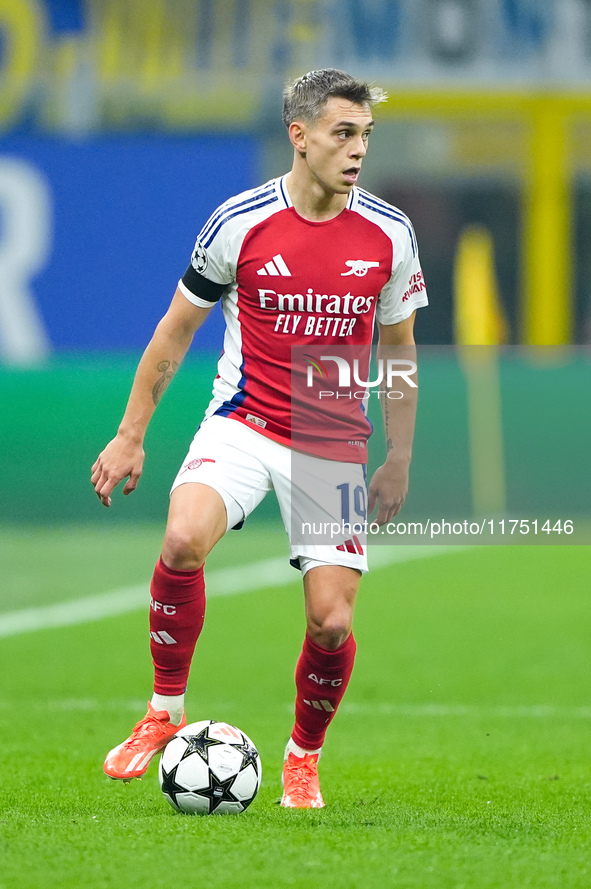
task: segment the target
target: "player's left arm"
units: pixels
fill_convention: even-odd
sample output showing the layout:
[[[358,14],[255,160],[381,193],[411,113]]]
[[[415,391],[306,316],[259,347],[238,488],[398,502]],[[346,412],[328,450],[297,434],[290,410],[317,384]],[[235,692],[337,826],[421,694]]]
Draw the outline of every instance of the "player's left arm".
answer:
[[[387,447],[386,460],[374,473],[369,486],[368,513],[372,514],[377,504],[379,508],[375,521],[380,525],[387,524],[400,510],[408,492],[409,472],[414,434],[417,402],[417,376],[416,371],[393,379],[391,387],[384,386],[381,401]],[[388,358],[401,362],[400,369],[408,371],[413,367],[406,362],[413,362],[416,369],[416,348],[413,334],[415,315],[414,311],[409,317],[396,324],[379,324],[378,358],[384,359],[384,368]],[[410,386],[409,380],[416,384]],[[387,383],[386,372],[384,376]]]

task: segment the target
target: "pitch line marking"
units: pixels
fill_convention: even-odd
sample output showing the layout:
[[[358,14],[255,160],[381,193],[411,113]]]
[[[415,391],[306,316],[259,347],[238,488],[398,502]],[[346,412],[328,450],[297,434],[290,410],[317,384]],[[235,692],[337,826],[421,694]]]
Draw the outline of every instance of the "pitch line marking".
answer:
[[[374,705],[362,702],[349,702],[345,700],[339,709],[339,713],[357,716],[372,715],[411,717],[472,717],[495,718],[532,718],[536,719],[561,718],[591,719],[591,707],[547,704],[497,704],[483,705],[473,704],[413,703],[379,703]]]
[[[455,717],[517,719],[562,719],[591,720],[591,706],[544,704],[478,704],[392,703],[371,704],[364,702],[349,702],[345,699],[338,710],[342,716],[386,716],[422,718]],[[76,712],[97,710],[130,711],[136,712],[146,705],[144,699],[127,699],[103,701],[96,698],[57,698],[34,702],[30,705],[36,710]],[[217,705],[220,710],[234,709],[239,705],[234,700]],[[293,714],[293,704],[285,701],[284,710]],[[0,699],[0,707],[8,708],[10,702]]]
[[[135,611],[147,606],[149,599],[149,584],[145,583],[109,592],[41,607],[31,608],[0,614],[0,638],[41,630],[84,624]],[[237,567],[221,569],[210,572],[206,577],[207,598],[238,595],[275,586],[283,586],[297,582],[298,578],[286,557],[282,556]],[[388,565],[470,549],[469,547],[435,546],[415,546],[387,547],[372,547],[372,567],[377,569]]]

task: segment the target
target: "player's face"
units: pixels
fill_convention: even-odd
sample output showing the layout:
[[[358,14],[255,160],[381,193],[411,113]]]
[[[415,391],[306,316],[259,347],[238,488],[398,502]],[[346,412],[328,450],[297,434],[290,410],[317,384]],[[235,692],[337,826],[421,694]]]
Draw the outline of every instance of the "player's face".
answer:
[[[363,159],[367,151],[369,136],[373,127],[372,116],[368,106],[355,104],[345,99],[335,97],[327,100],[322,117],[313,125],[305,128],[305,155],[308,168],[313,178],[327,191],[346,195],[356,183],[358,179]]]

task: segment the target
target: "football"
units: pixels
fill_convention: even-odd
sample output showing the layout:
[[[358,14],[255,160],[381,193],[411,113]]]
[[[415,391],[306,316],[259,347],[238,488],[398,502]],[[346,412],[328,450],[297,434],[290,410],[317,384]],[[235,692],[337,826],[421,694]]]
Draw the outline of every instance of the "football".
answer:
[[[235,726],[211,720],[204,720],[187,725],[176,734],[163,751],[159,765],[159,778],[162,791],[167,800],[176,810],[186,814],[222,814],[241,813],[248,807],[257,794],[261,783],[262,769],[258,751],[248,736]]]

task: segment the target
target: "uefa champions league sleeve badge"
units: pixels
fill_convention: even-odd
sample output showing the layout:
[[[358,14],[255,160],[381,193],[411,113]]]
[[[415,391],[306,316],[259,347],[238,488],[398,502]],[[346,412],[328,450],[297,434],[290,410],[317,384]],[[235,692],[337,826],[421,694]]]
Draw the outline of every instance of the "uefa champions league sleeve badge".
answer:
[[[199,240],[196,243],[194,252],[191,259],[191,265],[199,274],[203,274],[208,264],[208,259],[207,252]]]

